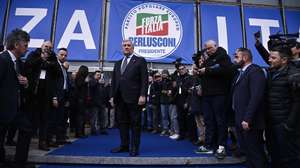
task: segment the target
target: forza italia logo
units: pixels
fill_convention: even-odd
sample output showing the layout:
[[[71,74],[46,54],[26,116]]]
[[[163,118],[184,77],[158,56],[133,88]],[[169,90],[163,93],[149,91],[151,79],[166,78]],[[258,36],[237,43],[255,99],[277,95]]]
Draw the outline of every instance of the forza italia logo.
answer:
[[[166,57],[173,53],[177,49],[181,42],[183,32],[181,22],[179,18],[175,12],[169,8],[163,5],[156,3],[143,3],[131,9],[127,14],[123,22],[122,27],[122,35],[123,39],[128,39],[132,41],[135,47],[134,51],[135,55],[141,56],[151,60],[160,59]]]

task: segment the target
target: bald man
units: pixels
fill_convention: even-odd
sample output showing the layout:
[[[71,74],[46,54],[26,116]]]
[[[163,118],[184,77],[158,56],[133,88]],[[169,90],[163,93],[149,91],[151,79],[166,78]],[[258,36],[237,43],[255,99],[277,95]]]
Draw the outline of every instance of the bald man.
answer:
[[[219,159],[224,159],[226,155],[225,149],[227,133],[226,112],[225,108],[227,100],[228,92],[233,74],[230,67],[232,66],[231,60],[224,48],[217,46],[216,42],[212,40],[208,40],[204,46],[206,50],[205,55],[205,59],[203,63],[203,67],[197,71],[201,77],[202,87],[203,92],[202,101],[202,106],[204,115],[204,119],[206,127],[205,140],[205,145],[200,147],[198,153],[210,153],[214,152],[216,157]]]
[[[33,124],[36,130],[39,130],[39,150],[49,151],[49,146],[54,146],[47,140],[48,130],[48,118],[50,109],[58,107],[56,82],[59,74],[59,67],[55,53],[52,50],[53,46],[50,41],[45,41],[42,46],[29,54],[25,63],[25,68],[27,72],[28,76],[29,84],[29,101],[30,101],[28,105],[30,109],[29,111],[33,113]]]

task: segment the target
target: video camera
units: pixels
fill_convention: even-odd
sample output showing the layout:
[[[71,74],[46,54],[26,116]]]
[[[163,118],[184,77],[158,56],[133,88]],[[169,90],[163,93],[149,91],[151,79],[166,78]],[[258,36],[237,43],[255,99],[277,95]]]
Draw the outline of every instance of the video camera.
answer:
[[[150,76],[154,77],[154,75],[159,71],[157,70],[150,69],[148,73]]]
[[[275,49],[282,48],[288,48],[290,49],[296,46],[298,48],[300,48],[300,42],[297,41],[297,40],[299,37],[299,33],[288,34],[284,34],[276,33],[277,34],[270,35],[269,38],[268,44],[268,48],[270,51]],[[259,31],[254,34],[255,38],[260,38],[261,34],[261,32]]]
[[[178,69],[181,64],[182,58],[178,58],[173,62],[172,62],[175,66],[176,69]]]
[[[199,60],[202,59],[200,58],[204,56],[207,50],[208,49],[204,49],[199,51],[198,49],[197,53],[193,54],[192,58],[194,62],[194,63],[197,67],[198,68],[200,69],[201,67],[199,65]]]

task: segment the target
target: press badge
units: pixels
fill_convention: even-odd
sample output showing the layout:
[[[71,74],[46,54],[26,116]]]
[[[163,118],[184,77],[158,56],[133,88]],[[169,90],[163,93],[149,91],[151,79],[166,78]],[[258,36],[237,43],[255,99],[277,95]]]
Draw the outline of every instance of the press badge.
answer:
[[[46,77],[46,70],[41,70],[40,77],[39,79],[45,79]]]

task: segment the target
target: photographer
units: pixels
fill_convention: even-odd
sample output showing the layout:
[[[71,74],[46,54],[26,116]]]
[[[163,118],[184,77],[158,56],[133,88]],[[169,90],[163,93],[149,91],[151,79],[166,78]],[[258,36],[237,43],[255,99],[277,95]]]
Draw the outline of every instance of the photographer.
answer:
[[[202,94],[203,96],[202,101],[202,105],[204,116],[205,123],[206,127],[205,138],[205,145],[199,148],[198,153],[211,153],[216,150],[215,155],[218,159],[223,159],[226,155],[225,149],[227,133],[226,114],[226,110],[224,110],[232,77],[231,66],[232,64],[230,58],[224,48],[216,46],[216,41],[210,40],[205,43],[205,50],[206,50],[203,54],[203,63],[198,70],[199,75],[202,77]],[[206,55],[208,57],[204,57]]]
[[[270,52],[269,61],[270,67],[268,70],[268,77],[267,104],[268,109],[267,114],[267,123],[266,136],[270,154],[271,156],[272,168],[295,168],[300,166],[300,142],[299,121],[300,117],[299,115],[300,103],[299,96],[300,98],[299,89],[299,70],[293,65],[289,63],[292,53],[290,47],[280,45],[278,46],[274,46]]]
[[[39,149],[43,150],[48,151],[49,149],[48,145],[52,146],[52,144],[48,144],[47,141],[49,118],[49,113],[52,107],[57,108],[58,106],[56,82],[58,78],[59,72],[59,66],[56,55],[52,50],[53,46],[50,41],[45,41],[42,46],[29,54],[26,60],[25,65],[25,70],[28,75],[29,85],[29,97],[28,99],[30,104],[29,106],[32,113],[34,126],[36,130],[39,130]]]
[[[202,92],[201,83],[201,79],[198,74],[197,68],[194,64],[192,68],[192,75],[188,83],[189,88],[188,91],[188,104],[189,108],[188,117],[188,132],[189,136],[194,144],[199,146],[204,144],[204,140],[205,132],[203,114],[201,106],[201,100]]]

